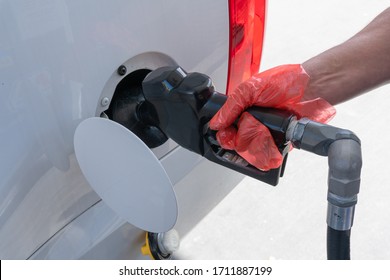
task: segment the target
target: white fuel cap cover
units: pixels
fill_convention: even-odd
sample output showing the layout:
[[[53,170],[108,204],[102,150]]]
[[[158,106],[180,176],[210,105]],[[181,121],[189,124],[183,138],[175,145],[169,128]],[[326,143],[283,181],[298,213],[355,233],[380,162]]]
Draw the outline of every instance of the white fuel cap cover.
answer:
[[[113,121],[102,118],[94,117],[82,121],[77,128],[74,137],[74,143],[75,153],[82,172],[90,185],[103,201],[121,217],[134,226],[149,232],[166,232],[175,226],[177,218],[177,203],[172,184],[162,165],[147,145],[128,129]]]

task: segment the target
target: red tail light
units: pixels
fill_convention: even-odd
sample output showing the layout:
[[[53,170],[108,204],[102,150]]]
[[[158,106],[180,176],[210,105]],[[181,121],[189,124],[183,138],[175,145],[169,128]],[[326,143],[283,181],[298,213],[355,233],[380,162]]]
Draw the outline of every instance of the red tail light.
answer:
[[[232,92],[239,84],[259,71],[263,42],[265,19],[266,0],[229,0],[230,32],[229,63],[228,72],[227,93]]]

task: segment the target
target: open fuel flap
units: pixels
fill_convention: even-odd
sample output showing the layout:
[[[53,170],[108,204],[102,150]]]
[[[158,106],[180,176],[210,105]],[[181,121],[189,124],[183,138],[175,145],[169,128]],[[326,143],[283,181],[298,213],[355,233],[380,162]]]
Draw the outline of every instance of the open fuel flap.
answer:
[[[100,196],[104,202],[122,218],[131,224],[145,231],[155,233],[162,233],[171,230],[177,221],[177,203],[172,184],[159,160],[151,149],[160,146],[168,140],[167,136],[156,126],[139,121],[137,113],[139,106],[145,101],[142,91],[142,81],[150,71],[149,69],[140,69],[127,73],[126,65],[121,65],[113,75],[108,83],[112,89],[110,97],[108,94],[109,90],[105,91],[105,97],[101,99],[105,109],[101,116],[86,119],[79,124],[75,132],[74,141],[75,153],[82,172],[92,188]]]

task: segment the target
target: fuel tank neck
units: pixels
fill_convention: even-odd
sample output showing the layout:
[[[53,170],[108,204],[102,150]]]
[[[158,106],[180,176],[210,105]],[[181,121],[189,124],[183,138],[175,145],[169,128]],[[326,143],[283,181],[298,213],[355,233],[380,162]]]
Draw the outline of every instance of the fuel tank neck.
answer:
[[[142,82],[147,75],[151,71],[147,69],[140,69],[128,74],[117,86],[114,93],[113,98],[108,109],[105,112],[109,119],[119,123],[129,129],[135,134],[150,148],[154,148],[159,146],[166,142],[168,138],[160,128],[156,122],[159,119],[154,115],[155,111],[147,105],[142,89]],[[139,117],[141,110],[143,118]]]

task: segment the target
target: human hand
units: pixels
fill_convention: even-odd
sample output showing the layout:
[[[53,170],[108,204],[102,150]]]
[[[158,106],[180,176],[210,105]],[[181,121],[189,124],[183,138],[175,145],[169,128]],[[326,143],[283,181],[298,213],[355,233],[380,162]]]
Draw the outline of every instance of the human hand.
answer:
[[[280,166],[283,161],[283,157],[276,146],[268,129],[247,112],[243,112],[248,108],[253,106],[264,107],[271,107],[289,111],[294,114],[299,118],[306,117],[315,121],[325,123],[329,121],[336,113],[334,108],[328,102],[321,98],[305,101],[301,101],[306,87],[310,78],[300,64],[282,65],[257,74],[239,85],[232,94],[228,95],[227,101],[217,113],[210,121],[210,128],[217,131],[217,139],[223,148],[227,149],[234,150],[251,164],[259,169],[266,171]],[[236,128],[233,124],[238,117],[240,117]]]

